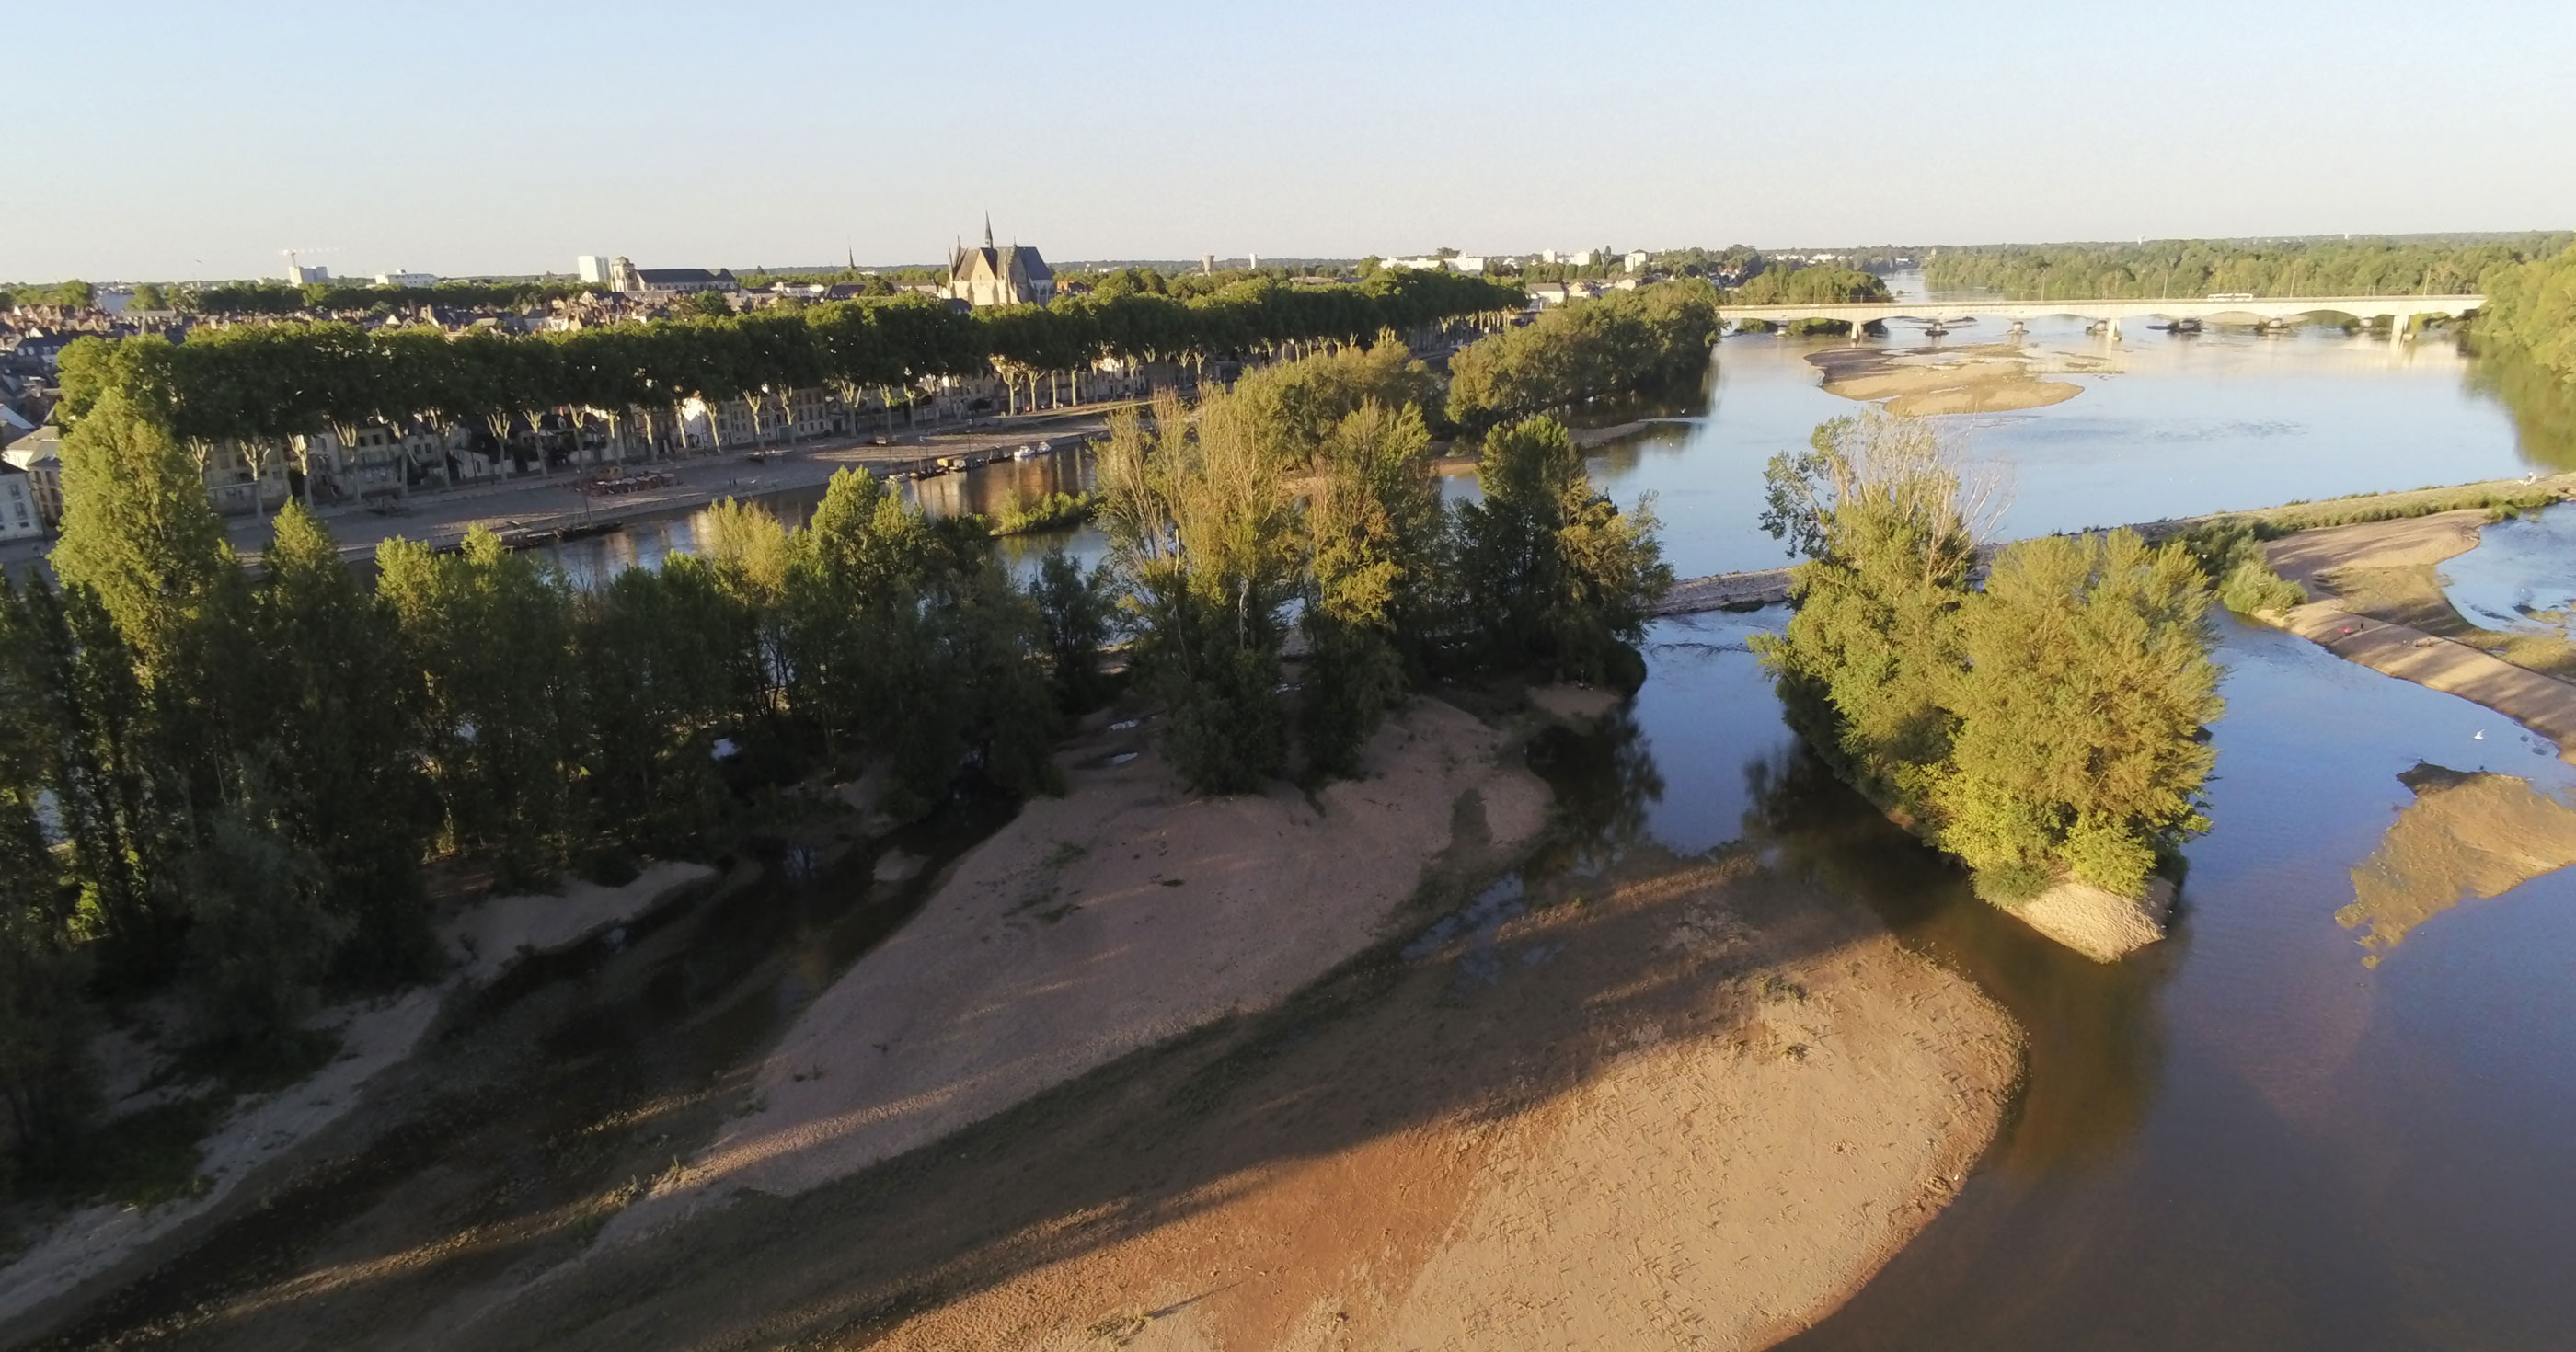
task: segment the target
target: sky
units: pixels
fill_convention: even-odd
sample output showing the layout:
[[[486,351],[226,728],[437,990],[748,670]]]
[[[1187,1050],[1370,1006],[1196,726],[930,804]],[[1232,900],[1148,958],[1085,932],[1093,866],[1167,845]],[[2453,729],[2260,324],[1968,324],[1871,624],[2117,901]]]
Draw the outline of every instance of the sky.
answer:
[[[0,280],[181,279],[278,275],[287,247],[342,277],[398,269],[457,275],[568,272],[577,254],[627,255],[642,267],[931,263],[983,224],[1056,260],[1534,251],[1542,248],[1823,245],[2540,229],[2576,227],[2576,2],[2234,0],[2230,3],[1883,3],[1231,4],[624,3],[268,3],[0,0],[0,27],[15,55],[0,118],[19,170],[0,186]]]

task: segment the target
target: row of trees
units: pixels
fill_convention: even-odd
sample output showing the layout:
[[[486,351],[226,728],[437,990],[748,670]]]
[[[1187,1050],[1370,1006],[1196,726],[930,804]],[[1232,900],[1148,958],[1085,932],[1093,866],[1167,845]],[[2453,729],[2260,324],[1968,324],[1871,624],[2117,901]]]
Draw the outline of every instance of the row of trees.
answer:
[[[675,409],[689,400],[748,400],[756,419],[774,408],[783,420],[792,391],[829,386],[854,403],[869,387],[890,395],[928,379],[997,370],[1015,381],[1085,367],[1106,355],[1141,364],[1203,358],[1210,354],[1366,339],[1384,330],[1411,331],[1467,315],[1517,308],[1520,293],[1475,279],[1427,275],[1391,277],[1355,288],[1298,288],[1257,281],[1191,302],[1148,293],[964,312],[918,295],[717,318],[626,324],[525,337],[483,328],[452,336],[431,327],[363,330],[339,323],[248,324],[204,330],[175,346],[152,339],[75,342],[63,357],[65,398],[75,417],[110,385],[158,388],[169,407],[172,430],[186,441],[281,441],[330,429],[352,440],[358,427],[419,421],[488,425],[506,443],[511,427],[544,412],[564,410],[575,423],[604,418],[610,437],[624,436],[633,411]]]
[[[1993,292],[2008,300],[2186,298],[2242,292],[2265,298],[2343,295],[2459,294],[2477,291],[2491,270],[2558,254],[2576,238],[2563,233],[2497,236],[2267,241],[2173,240],[2120,243],[1985,246],[1941,249],[1923,265],[1930,290]]]
[[[59,592],[38,581],[0,598],[0,1099],[8,1103],[7,1143],[41,1157],[73,1148],[89,1102],[84,1045],[91,999],[179,991],[203,1040],[258,1056],[293,1044],[299,1020],[323,989],[380,989],[424,975],[438,963],[422,879],[425,860],[488,860],[500,888],[550,887],[567,867],[618,880],[638,854],[685,855],[735,829],[759,790],[828,768],[884,767],[896,811],[934,804],[962,774],[1019,794],[1050,787],[1052,742],[1066,713],[1101,694],[1097,658],[1107,606],[1099,579],[1051,562],[1043,587],[1016,587],[975,518],[934,520],[868,475],[845,471],[801,530],[748,507],[717,508],[704,550],[582,592],[479,531],[452,554],[397,540],[381,547],[374,589],[348,570],[319,520],[290,506],[254,579],[231,554],[177,434],[163,388],[117,384],[96,392],[65,437],[66,524],[53,558]]]
[[[2022,541],[1999,552],[1981,590],[1971,584],[1986,495],[1929,424],[1874,412],[1820,426],[1807,452],[1774,459],[1766,525],[1806,557],[1792,580],[1798,607],[1785,632],[1759,646],[1792,722],[1842,777],[1973,869],[1979,894],[2008,905],[2069,876],[2132,897],[2190,836],[2206,829],[2199,793],[2215,762],[2202,730],[2221,713],[2208,619],[2210,580],[2183,546],[2149,547],[2131,532]]]
[[[1499,333],[1461,349],[1451,359],[1446,415],[1463,428],[1481,429],[1530,412],[1572,407],[1605,394],[1664,388],[1703,377],[1718,333],[1719,291],[1704,280],[1661,283],[1551,310],[1529,325]]]

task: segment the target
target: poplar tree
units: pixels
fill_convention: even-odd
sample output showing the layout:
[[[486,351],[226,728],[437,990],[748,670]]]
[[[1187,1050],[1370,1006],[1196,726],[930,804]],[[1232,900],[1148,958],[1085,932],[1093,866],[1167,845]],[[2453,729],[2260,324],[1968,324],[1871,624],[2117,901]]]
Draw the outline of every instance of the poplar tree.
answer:
[[[328,905],[349,929],[339,966],[343,976],[370,985],[422,975],[437,962],[420,875],[420,859],[438,819],[437,799],[418,764],[423,692],[392,609],[349,572],[328,529],[300,504],[290,503],[276,518],[274,538],[263,557],[267,580],[253,602],[258,698],[265,715],[262,741],[280,823],[296,843],[313,852],[323,872]]]

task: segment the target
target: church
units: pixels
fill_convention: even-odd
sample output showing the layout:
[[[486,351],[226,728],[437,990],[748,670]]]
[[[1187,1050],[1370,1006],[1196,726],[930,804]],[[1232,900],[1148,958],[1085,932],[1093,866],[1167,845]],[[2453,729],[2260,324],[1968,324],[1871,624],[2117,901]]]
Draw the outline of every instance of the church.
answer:
[[[1017,245],[996,248],[988,216],[983,247],[977,250],[959,246],[952,254],[946,289],[948,297],[976,307],[1048,302],[1055,294],[1055,277],[1035,247]]]

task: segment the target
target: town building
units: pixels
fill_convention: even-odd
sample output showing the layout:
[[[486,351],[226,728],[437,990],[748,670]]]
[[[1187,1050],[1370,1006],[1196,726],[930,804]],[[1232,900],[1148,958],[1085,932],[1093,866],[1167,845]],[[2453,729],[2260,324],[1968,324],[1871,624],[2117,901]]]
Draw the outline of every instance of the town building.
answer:
[[[1053,298],[1056,288],[1055,276],[1035,247],[1018,245],[996,248],[988,217],[984,245],[980,249],[956,248],[951,257],[945,295],[975,308],[1027,303],[1044,304]]]
[[[661,293],[673,295],[691,295],[710,291],[727,294],[740,292],[739,282],[728,269],[709,270],[689,268],[638,269],[623,255],[610,261],[607,277],[611,291],[630,293]]]
[[[0,461],[0,542],[41,537],[44,533],[44,523],[39,514],[30,474],[14,464]]]
[[[9,442],[6,451],[0,451],[0,461],[24,476],[40,525],[48,527],[59,522],[63,511],[59,429],[49,424]]]
[[[1641,272],[1647,265],[1650,256],[1642,249],[1628,251],[1623,258],[1625,270],[1631,272]]]
[[[432,286],[441,279],[435,274],[397,270],[376,275],[374,281],[377,286],[386,287],[421,288]]]
[[[609,260],[601,255],[581,255],[576,258],[576,273],[578,280],[586,284],[605,285],[609,280]]]

